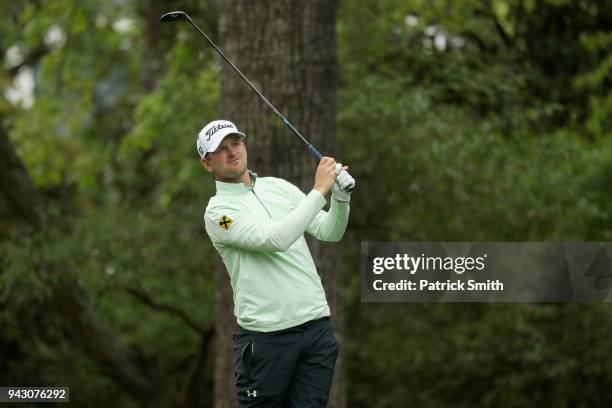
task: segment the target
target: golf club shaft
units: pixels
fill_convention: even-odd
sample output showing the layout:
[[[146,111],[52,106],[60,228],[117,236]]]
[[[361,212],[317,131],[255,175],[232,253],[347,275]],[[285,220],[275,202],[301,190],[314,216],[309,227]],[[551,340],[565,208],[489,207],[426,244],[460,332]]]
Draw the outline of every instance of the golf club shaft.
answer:
[[[219,54],[234,70],[259,96],[273,111],[277,115],[278,115],[286,126],[296,135],[300,138],[314,157],[319,161],[322,159],[322,154],[310,143],[301,134],[280,112],[248,79],[225,55],[222,51],[199,27],[191,18],[188,14],[184,13],[185,17]]]

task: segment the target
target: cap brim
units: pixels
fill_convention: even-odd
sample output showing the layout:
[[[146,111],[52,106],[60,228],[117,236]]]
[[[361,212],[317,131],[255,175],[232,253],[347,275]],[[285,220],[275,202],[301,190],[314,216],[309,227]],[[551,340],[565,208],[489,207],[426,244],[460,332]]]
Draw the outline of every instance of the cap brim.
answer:
[[[242,136],[244,139],[247,136],[243,133],[238,131],[230,131],[224,134],[220,134],[219,136],[210,146],[207,153],[210,153],[216,151],[223,140],[228,136],[235,134]]]

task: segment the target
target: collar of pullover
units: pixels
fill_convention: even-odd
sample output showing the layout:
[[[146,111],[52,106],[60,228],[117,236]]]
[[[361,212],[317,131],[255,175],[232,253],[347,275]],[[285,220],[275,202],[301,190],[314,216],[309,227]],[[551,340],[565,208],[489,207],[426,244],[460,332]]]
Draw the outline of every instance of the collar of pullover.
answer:
[[[244,183],[232,183],[222,182],[216,179],[216,188],[217,194],[231,194],[229,195],[242,194],[251,191],[254,187],[256,182],[257,174],[253,172],[249,171],[249,174],[251,178],[251,187],[247,187]]]

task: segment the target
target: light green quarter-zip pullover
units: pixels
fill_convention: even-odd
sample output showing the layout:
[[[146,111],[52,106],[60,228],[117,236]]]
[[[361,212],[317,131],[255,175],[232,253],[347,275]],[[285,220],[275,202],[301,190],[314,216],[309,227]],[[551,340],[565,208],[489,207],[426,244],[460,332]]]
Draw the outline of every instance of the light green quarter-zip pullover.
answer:
[[[306,195],[288,181],[273,177],[257,178],[252,172],[252,188],[242,183],[228,183],[216,181],[217,194],[210,199],[204,215],[205,228],[214,246],[221,256],[229,273],[234,294],[234,311],[239,325],[248,330],[266,332],[280,330],[298,325],[317,317],[328,308],[323,288],[304,236],[305,231],[322,241],[339,241],[344,234],[349,214],[349,204],[332,201],[329,212],[321,211],[327,201],[316,189]]]

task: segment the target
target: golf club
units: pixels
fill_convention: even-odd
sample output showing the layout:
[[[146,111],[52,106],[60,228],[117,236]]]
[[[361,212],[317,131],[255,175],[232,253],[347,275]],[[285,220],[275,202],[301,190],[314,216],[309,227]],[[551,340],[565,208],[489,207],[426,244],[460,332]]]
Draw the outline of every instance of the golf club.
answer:
[[[164,14],[160,17],[160,21],[165,22],[172,22],[184,18],[194,27],[235,71],[257,94],[273,111],[292,132],[300,138],[314,157],[319,161],[322,159],[322,154],[310,143],[301,134],[280,112],[249,80],[225,55],[221,50],[198,26],[186,12],[182,11],[172,11]],[[346,188],[351,192],[354,188],[354,183]],[[344,169],[342,172],[346,172]]]

